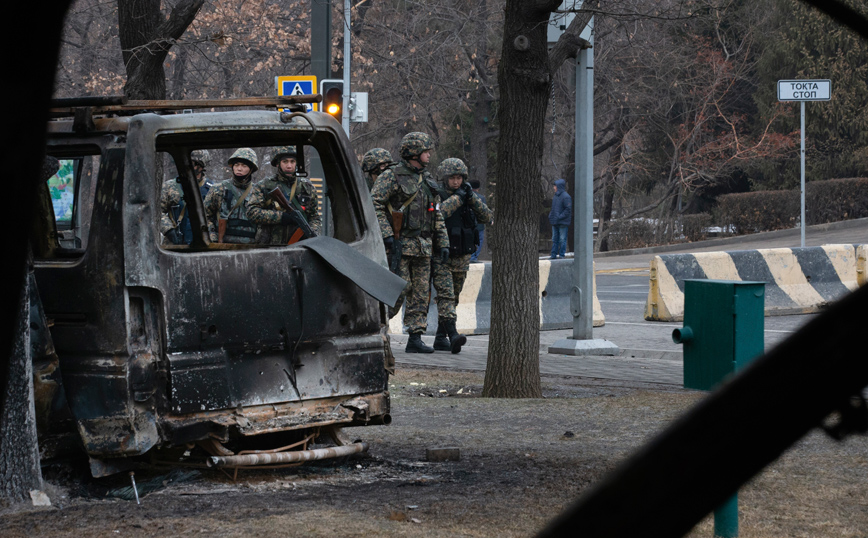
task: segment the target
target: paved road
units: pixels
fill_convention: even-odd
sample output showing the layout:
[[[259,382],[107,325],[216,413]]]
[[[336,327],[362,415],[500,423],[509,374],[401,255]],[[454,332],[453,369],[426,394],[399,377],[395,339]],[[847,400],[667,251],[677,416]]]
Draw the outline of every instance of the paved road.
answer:
[[[609,340],[621,349],[620,355],[613,357],[586,356],[578,357],[548,354],[548,347],[558,340],[572,336],[571,329],[540,332],[540,369],[543,374],[576,376],[593,378],[681,385],[683,372],[681,346],[672,342],[671,333],[680,323],[648,322],[642,317],[648,290],[648,270],[651,258],[662,251],[670,253],[791,247],[800,246],[799,229],[736,238],[699,242],[677,247],[663,247],[616,253],[606,253],[595,257],[598,299],[606,319],[605,326],[594,330],[594,338]],[[488,350],[488,335],[471,336],[461,353],[405,354],[406,335],[392,335],[392,345],[398,364],[430,366],[485,371]],[[806,244],[810,246],[839,243],[868,243],[868,218],[855,221],[810,227],[806,234]],[[765,345],[768,350],[814,318],[817,314],[765,317]],[[434,338],[426,335],[423,339],[430,344]]]

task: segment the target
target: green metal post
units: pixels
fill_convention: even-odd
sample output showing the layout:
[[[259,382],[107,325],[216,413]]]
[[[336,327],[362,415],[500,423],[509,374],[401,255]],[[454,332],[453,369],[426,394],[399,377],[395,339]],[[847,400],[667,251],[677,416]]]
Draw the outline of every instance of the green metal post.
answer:
[[[332,47],[331,0],[311,0],[311,74],[316,77],[317,82],[314,89],[314,93],[319,93],[319,82],[325,79],[333,78],[331,65]],[[323,180],[323,234],[329,234],[331,226],[331,210],[330,203],[327,193],[329,188],[327,183]],[[325,179],[323,168],[317,153],[310,158],[310,171],[311,177],[317,177]]]
[[[311,0],[311,74],[317,77],[317,83],[322,80],[332,78],[331,67],[331,39],[332,35],[331,26],[331,0]],[[315,88],[315,92],[319,90]]]
[[[725,538],[737,538],[739,525],[738,520],[738,495],[735,494],[723,504],[714,511],[714,537]]]
[[[764,282],[698,280],[686,280],[684,284],[685,303],[684,326],[673,331],[673,340],[684,345],[684,387],[710,391],[764,352]],[[722,538],[736,538],[738,534],[738,497],[736,493],[714,511],[714,536]]]

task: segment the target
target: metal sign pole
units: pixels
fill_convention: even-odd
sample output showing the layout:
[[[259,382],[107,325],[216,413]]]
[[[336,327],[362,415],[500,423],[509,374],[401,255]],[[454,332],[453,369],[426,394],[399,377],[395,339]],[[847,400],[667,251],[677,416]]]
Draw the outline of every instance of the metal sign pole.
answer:
[[[349,107],[351,91],[350,88],[350,72],[351,50],[350,42],[351,30],[350,26],[351,18],[351,4],[350,0],[344,0],[344,57],[343,70],[344,88],[342,112],[342,126],[349,137],[350,129],[350,112]]]
[[[801,108],[800,119],[800,135],[801,141],[800,158],[801,164],[800,193],[800,227],[801,247],[805,247],[805,233],[806,217],[805,182],[805,164],[806,160],[805,147],[805,101],[800,101]]]
[[[593,93],[594,73],[593,48],[585,48],[579,52],[576,65],[576,127],[574,212],[575,250],[572,269],[572,286],[570,308],[573,319],[573,338],[559,340],[548,349],[548,353],[571,355],[616,355],[621,350],[608,340],[593,339],[593,124]],[[593,17],[588,24],[592,28],[589,42],[593,43]]]
[[[801,141],[800,154],[800,241],[801,247],[805,247],[806,241],[806,200],[805,191],[806,173],[805,126],[806,120],[805,101],[829,101],[831,97],[831,79],[802,79],[800,80],[779,80],[777,90],[779,102],[800,101],[800,137]]]

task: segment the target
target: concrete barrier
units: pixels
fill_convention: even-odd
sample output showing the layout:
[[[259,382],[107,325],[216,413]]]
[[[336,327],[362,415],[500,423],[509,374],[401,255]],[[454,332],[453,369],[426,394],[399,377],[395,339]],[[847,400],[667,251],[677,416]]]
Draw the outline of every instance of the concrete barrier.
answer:
[[[684,279],[707,279],[766,282],[765,316],[817,312],[828,304],[865,283],[866,245],[825,245],[820,247],[790,248],[685,254],[657,255],[651,260],[649,294],[646,302],[645,319],[657,321],[683,321],[684,299]]]
[[[570,310],[570,298],[572,286],[572,259],[539,260],[539,296],[540,329],[544,330],[566,328],[572,328],[573,320]],[[491,281],[491,262],[470,264],[464,287],[460,295],[457,310],[457,329],[464,334],[486,334],[490,331],[492,290]],[[597,327],[604,326],[605,320],[596,293],[596,281],[594,277],[593,302],[593,325]],[[432,298],[429,308],[427,334],[435,334],[438,316],[434,299],[436,294],[432,287]],[[403,310],[390,321],[389,332],[396,335],[404,332],[402,324]]]
[[[858,286],[865,285],[868,281],[868,262],[868,245],[862,244],[856,246],[856,260],[857,282]]]

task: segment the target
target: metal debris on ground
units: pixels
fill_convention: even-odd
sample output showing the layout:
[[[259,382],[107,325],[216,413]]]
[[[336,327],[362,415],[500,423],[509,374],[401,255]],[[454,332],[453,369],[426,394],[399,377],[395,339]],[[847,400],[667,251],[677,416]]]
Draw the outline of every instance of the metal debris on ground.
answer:
[[[116,498],[131,501],[144,496],[155,491],[162,489],[172,483],[179,483],[187,481],[200,475],[200,471],[190,470],[175,469],[166,474],[157,476],[144,482],[139,483],[135,489],[132,485],[116,488],[108,491],[105,496],[108,498]]]

